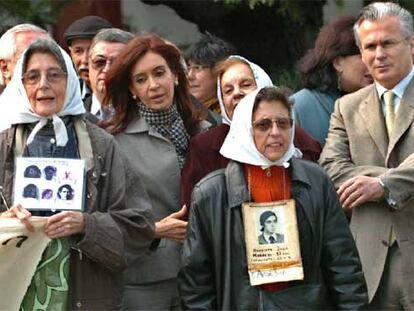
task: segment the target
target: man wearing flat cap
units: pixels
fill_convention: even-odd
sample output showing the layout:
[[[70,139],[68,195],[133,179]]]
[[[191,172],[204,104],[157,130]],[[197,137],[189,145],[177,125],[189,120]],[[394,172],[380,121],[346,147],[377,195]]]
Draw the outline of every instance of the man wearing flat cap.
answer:
[[[91,95],[89,78],[88,59],[89,49],[93,38],[101,29],[112,28],[112,25],[106,20],[98,16],[91,16],[93,15],[84,17],[73,22],[66,30],[64,34],[64,38],[69,48],[70,54],[76,70],[81,81],[81,87],[82,99],[85,101]]]
[[[264,244],[268,244],[283,243],[284,241],[284,235],[282,234],[276,233],[277,222],[277,218],[276,214],[272,211],[269,210],[264,212],[260,215],[260,222],[262,234],[258,235],[258,240],[259,244],[263,245]]]

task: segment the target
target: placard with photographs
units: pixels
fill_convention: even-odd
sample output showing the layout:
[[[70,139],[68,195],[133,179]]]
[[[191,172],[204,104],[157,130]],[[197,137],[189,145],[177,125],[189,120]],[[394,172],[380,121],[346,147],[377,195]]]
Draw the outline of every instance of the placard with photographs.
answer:
[[[295,204],[294,200],[284,200],[281,201],[262,203],[251,202],[242,204],[243,222],[244,222],[248,269],[251,285],[259,285],[268,283],[281,282],[296,280],[303,280],[304,275],[300,250]]]
[[[78,159],[48,158],[34,158],[18,157],[16,160],[16,169],[14,189],[14,205],[19,203],[27,209],[32,211],[37,210],[46,210],[50,211],[65,210],[70,210],[83,211],[85,184],[85,164],[84,160]]]

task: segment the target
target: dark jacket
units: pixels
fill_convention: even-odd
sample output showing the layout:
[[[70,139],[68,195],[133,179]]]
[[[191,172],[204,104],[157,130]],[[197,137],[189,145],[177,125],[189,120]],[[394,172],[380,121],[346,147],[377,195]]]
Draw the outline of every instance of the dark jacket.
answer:
[[[190,205],[192,191],[195,185],[204,177],[208,174],[218,169],[224,168],[229,163],[229,159],[222,156],[219,151],[229,131],[230,127],[226,124],[221,124],[210,129],[206,132],[196,136],[190,140],[190,144],[186,158],[186,162],[182,171],[181,184],[181,199],[183,204]],[[303,158],[317,163],[321,151],[321,147],[319,143],[305,132],[302,128],[296,126],[295,131],[294,144],[303,154]]]
[[[194,310],[261,310],[358,309],[362,308],[368,301],[366,285],[357,251],[344,214],[341,209],[334,187],[322,169],[310,162],[292,158],[290,171],[292,183],[292,196],[295,200],[301,250],[304,272],[304,280],[294,282],[286,289],[275,292],[266,291],[258,287],[250,286],[247,270],[245,241],[241,208],[241,204],[249,200],[247,188],[241,164],[230,162],[226,169],[215,171],[202,180],[194,189],[187,238],[183,248],[182,268],[179,273],[178,284],[183,308]]]
[[[117,145],[112,136],[88,121],[84,124],[86,131],[76,137],[80,143],[87,139],[79,136],[88,135],[93,154],[93,159],[91,165],[86,174],[86,181],[85,234],[71,236],[72,247],[70,261],[69,310],[116,310],[121,308],[122,278],[122,272],[126,265],[126,251],[132,260],[146,252],[154,236],[154,226],[148,197],[137,175],[132,171],[124,160]],[[12,202],[14,171],[14,149],[16,130],[15,126],[0,134],[0,183],[3,187],[3,193],[10,206]],[[0,206],[0,210],[4,210],[5,206]]]

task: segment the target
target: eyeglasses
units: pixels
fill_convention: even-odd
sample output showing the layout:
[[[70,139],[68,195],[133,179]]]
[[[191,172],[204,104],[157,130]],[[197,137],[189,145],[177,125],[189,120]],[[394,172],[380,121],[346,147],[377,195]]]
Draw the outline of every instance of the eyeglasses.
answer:
[[[210,68],[210,66],[202,65],[191,65],[187,67],[188,72],[192,71],[191,70],[195,72],[199,72],[204,69]]]
[[[266,118],[253,122],[253,125],[254,129],[263,132],[265,132],[272,128],[274,122],[275,124],[276,122],[277,127],[282,130],[287,130],[291,128],[293,124],[293,120],[290,118],[277,118],[273,119],[267,118]]]
[[[112,58],[97,58],[92,60],[91,61],[91,67],[96,70],[100,71],[104,69],[107,64],[110,65],[113,63],[114,59]]]
[[[42,73],[41,71],[37,70],[30,70],[22,75],[22,80],[23,84],[30,85],[34,85],[39,83],[41,79]],[[46,80],[50,83],[58,83],[62,81],[67,75],[67,74],[60,69],[56,68],[51,68],[53,69],[50,69],[45,72],[46,76]]]

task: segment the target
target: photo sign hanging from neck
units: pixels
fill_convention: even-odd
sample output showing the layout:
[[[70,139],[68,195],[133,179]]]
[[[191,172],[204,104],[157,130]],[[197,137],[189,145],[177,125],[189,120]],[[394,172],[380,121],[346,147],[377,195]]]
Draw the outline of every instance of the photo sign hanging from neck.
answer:
[[[304,276],[300,249],[298,229],[296,214],[295,204],[294,200],[284,200],[280,201],[261,203],[250,202],[242,204],[243,222],[244,222],[248,269],[251,286],[279,282],[284,282],[296,280],[303,280]]]

